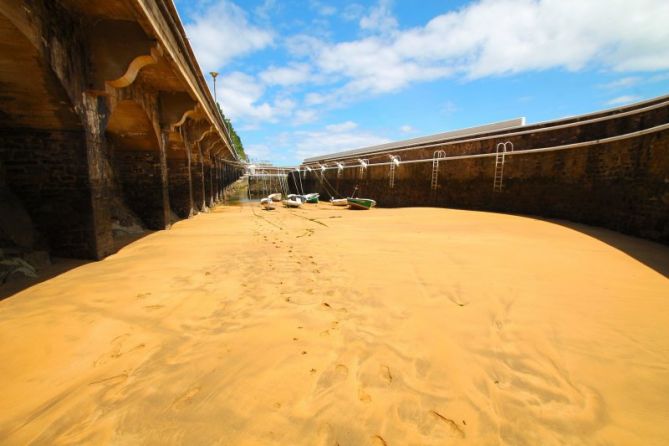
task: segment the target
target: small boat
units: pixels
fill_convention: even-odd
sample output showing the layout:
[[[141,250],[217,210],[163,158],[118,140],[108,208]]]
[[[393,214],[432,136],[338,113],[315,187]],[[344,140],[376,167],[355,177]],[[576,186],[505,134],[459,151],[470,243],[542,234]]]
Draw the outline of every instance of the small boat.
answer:
[[[297,208],[301,206],[303,202],[302,201],[298,196],[294,196],[294,197],[286,199],[282,201],[284,207],[293,208]]]
[[[318,203],[319,201],[319,193],[309,193],[311,194],[306,194],[304,197],[306,202],[309,203]]]
[[[273,200],[268,197],[267,198],[263,198],[260,202],[263,209],[267,210],[271,210],[275,209],[275,206],[272,201]]]
[[[346,198],[338,199],[331,198],[330,203],[334,206],[345,206],[348,204],[348,200]]]
[[[346,199],[350,209],[361,209],[366,210],[376,205],[376,201],[372,199],[362,198],[352,198],[350,197]]]
[[[280,193],[275,193],[268,195],[268,198],[275,202],[280,202],[282,198],[282,194]]]

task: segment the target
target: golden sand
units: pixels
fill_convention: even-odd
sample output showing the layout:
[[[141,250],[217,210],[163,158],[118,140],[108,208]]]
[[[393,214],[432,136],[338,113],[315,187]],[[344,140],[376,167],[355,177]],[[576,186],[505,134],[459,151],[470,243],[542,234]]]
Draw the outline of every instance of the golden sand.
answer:
[[[382,209],[355,212],[322,204],[303,210],[262,211],[257,207],[222,207],[143,238],[105,260],[80,266],[0,302],[0,443],[4,445],[42,444],[403,445],[481,444],[536,445],[580,444],[657,445],[669,443],[669,248],[598,229],[563,225],[524,217],[440,209]]]

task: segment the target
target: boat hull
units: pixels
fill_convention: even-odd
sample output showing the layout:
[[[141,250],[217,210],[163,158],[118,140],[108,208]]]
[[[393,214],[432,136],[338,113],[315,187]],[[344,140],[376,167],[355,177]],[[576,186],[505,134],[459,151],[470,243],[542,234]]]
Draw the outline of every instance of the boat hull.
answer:
[[[283,204],[285,207],[292,208],[298,208],[302,205],[302,201],[298,199],[299,200],[283,200]]]
[[[375,200],[362,198],[347,198],[347,203],[351,209],[367,210],[376,205]]]

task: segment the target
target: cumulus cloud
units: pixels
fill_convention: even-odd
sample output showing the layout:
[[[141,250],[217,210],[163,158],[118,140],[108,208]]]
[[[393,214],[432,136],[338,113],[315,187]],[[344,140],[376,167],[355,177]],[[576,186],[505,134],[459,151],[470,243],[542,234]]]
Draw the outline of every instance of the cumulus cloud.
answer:
[[[398,26],[397,20],[393,15],[391,10],[392,0],[380,0],[376,6],[372,7],[370,12],[362,17],[359,22],[359,25],[362,30],[372,31],[386,33],[394,31]]]
[[[329,102],[341,104],[359,98],[364,94],[381,94],[400,90],[413,83],[448,77],[471,79],[558,68],[574,71],[586,68],[608,69],[614,71],[653,71],[669,69],[669,2],[662,0],[640,0],[632,2],[624,0],[483,0],[472,3],[458,10],[437,16],[423,26],[400,30],[392,14],[390,1],[381,1],[359,20],[360,28],[372,34],[363,38],[346,42],[330,43],[308,35],[299,35],[289,39],[288,48],[295,56],[309,58],[315,70],[335,80],[343,78],[345,84],[307,96],[307,103],[314,105]],[[632,77],[619,84],[632,83]]]
[[[304,63],[302,64],[293,64],[283,67],[276,67],[272,66],[260,73],[259,78],[268,85],[274,85],[287,86],[299,84],[306,82],[311,78],[311,71],[309,65]]]
[[[297,126],[313,122],[318,119],[318,112],[313,109],[300,109],[295,112],[294,117],[292,124]]]
[[[226,114],[233,119],[240,119],[254,121],[262,121],[277,122],[279,118],[289,116],[296,107],[295,101],[287,98],[277,98],[272,103],[261,100],[265,91],[263,85],[257,82],[255,78],[247,74],[239,72],[233,72],[221,78],[219,82],[218,99]]]
[[[255,26],[249,23],[246,13],[233,2],[224,1],[209,4],[205,9],[193,14],[192,21],[186,25],[186,31],[193,49],[204,72],[220,69],[234,57],[264,48],[273,42],[273,33]]]
[[[298,164],[305,158],[317,155],[386,143],[391,140],[367,130],[360,129],[357,123],[349,121],[324,126],[319,129],[306,131],[302,130],[291,132],[284,132],[265,144],[281,151],[285,154],[284,161],[290,164]]]

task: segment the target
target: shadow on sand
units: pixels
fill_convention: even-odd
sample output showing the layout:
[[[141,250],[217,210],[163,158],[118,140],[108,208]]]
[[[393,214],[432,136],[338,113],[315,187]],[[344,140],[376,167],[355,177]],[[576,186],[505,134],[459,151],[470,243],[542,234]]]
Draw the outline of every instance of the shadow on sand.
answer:
[[[563,220],[546,219],[534,217],[540,220],[556,224],[582,233],[599,240],[621,251],[666,277],[669,278],[669,246],[632,236],[627,235],[606,229]]]
[[[0,301],[9,298],[22,291],[87,264],[95,262],[94,260],[52,257],[50,265],[42,268],[38,271],[38,277],[32,278],[22,276],[12,278],[8,283],[0,284]],[[140,234],[126,235],[115,237],[114,242],[114,253],[118,253],[120,250],[134,242],[154,233],[156,231],[146,231]]]

